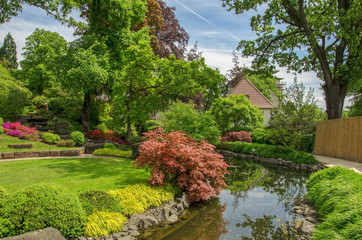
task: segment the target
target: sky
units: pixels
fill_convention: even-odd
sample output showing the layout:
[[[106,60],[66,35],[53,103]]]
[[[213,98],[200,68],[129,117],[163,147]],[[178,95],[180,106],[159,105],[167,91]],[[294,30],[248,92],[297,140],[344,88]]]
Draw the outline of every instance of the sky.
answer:
[[[189,45],[189,49],[198,41],[198,47],[208,66],[214,68],[218,68],[222,74],[226,74],[228,70],[233,67],[232,58],[232,52],[235,51],[240,40],[251,40],[256,39],[256,35],[251,29],[250,24],[250,18],[256,13],[252,11],[239,15],[222,7],[222,0],[163,0],[168,6],[176,8],[175,14],[181,25],[190,36]],[[25,45],[25,38],[31,34],[38,27],[50,31],[58,32],[62,36],[68,41],[74,40],[72,28],[67,28],[49,16],[47,16],[43,10],[25,5],[22,13],[10,20],[10,22],[0,25],[0,44],[8,32],[11,32],[17,45],[18,60],[23,59],[22,54],[22,49]],[[280,71],[275,76],[283,78],[288,87],[292,84],[296,75],[297,78],[298,82],[303,82],[307,89],[313,88],[317,103],[321,108],[325,109],[325,103],[323,94],[320,85],[323,82],[317,78],[316,73],[310,72],[295,75],[287,72],[285,68],[276,68]],[[239,57],[240,65],[245,65],[250,67],[252,58],[242,58],[239,52],[236,52]],[[350,105],[349,100],[345,100],[345,106]]]

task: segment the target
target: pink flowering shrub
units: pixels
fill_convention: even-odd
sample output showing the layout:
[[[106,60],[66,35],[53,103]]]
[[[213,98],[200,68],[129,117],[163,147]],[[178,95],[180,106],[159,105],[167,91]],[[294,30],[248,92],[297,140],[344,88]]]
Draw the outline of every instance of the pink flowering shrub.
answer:
[[[149,180],[151,185],[163,185],[165,181],[171,181],[185,190],[191,202],[204,201],[216,196],[220,193],[221,190],[227,186],[224,180],[225,174],[229,174],[227,170],[228,165],[223,161],[223,156],[213,151],[216,147],[204,141],[197,142],[190,136],[181,131],[172,131],[166,134],[162,128],[157,128],[143,135],[148,139],[140,145],[140,155],[133,164],[136,164],[137,168],[146,166],[151,167],[151,177]]]
[[[8,122],[4,123],[3,122],[2,126],[5,132],[9,135],[16,137],[25,137],[28,139],[38,139],[39,137],[38,131],[33,127],[29,127],[21,125],[19,122],[12,123]]]
[[[240,131],[238,132],[231,132],[227,133],[222,136],[221,142],[252,142],[251,134],[248,132],[244,131]]]

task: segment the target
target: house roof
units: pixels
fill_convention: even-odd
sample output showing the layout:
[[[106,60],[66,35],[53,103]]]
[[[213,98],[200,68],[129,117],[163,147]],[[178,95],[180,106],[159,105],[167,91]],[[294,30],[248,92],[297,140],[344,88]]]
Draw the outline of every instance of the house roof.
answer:
[[[261,109],[270,109],[274,108],[274,107],[266,97],[248,80],[246,78],[242,78],[229,94],[230,95],[246,95],[250,101],[252,105],[256,106]]]

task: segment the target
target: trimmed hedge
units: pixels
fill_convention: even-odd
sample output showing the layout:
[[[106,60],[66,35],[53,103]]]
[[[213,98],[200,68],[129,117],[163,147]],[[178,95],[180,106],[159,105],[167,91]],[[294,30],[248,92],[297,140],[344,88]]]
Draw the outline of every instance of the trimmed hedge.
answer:
[[[322,170],[312,174],[307,182],[308,195],[306,196],[310,198],[312,204],[323,221],[317,227],[312,236],[316,239],[362,239],[362,183],[362,176],[350,170],[340,167],[334,167]]]
[[[318,162],[316,158],[312,155],[302,152],[298,152],[293,149],[289,147],[278,146],[262,144],[253,143],[239,142],[230,142],[220,145],[221,147],[237,153],[253,155],[257,154],[259,157],[272,158],[282,158],[283,160],[297,162],[295,163],[313,164]]]
[[[70,139],[66,140],[61,140],[57,142],[57,145],[60,147],[74,147],[75,145],[74,141]]]
[[[85,221],[86,220],[84,211],[77,197],[71,194],[62,188],[51,185],[40,184],[42,185],[34,185],[14,193],[8,196],[3,203],[3,207],[0,210],[0,237],[6,237],[13,236],[48,227],[53,227],[59,230],[65,238],[70,238],[77,237],[82,235],[84,231]]]
[[[110,148],[105,148],[101,149],[98,149],[93,152],[93,155],[100,156],[112,156],[124,158],[131,158],[132,156],[132,150],[128,151],[124,151],[116,149]]]

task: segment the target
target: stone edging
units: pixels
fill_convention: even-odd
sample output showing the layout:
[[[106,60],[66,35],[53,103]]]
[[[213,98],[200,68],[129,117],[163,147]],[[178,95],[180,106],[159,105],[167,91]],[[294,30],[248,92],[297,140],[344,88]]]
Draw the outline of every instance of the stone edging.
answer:
[[[243,154],[221,149],[216,149],[217,152],[225,157],[232,157],[250,160],[254,161],[270,166],[284,167],[298,171],[302,171],[311,173],[316,172],[320,170],[325,168],[325,167],[322,163],[310,164],[302,164],[290,161],[283,160],[282,158],[267,158],[251,155]]]
[[[49,150],[31,151],[11,152],[4,152],[0,153],[0,161],[3,159],[10,159],[27,158],[50,157],[55,156],[53,157],[60,156],[79,156],[82,152],[80,148],[76,149],[62,150]]]
[[[166,225],[173,224],[178,222],[178,216],[186,210],[191,205],[187,196],[185,192],[184,192],[181,197],[176,198],[173,200],[156,208],[152,208],[143,213],[137,214],[132,215],[128,220],[124,227],[122,232],[112,234],[106,237],[94,238],[79,237],[72,240],[105,240],[103,239],[112,240],[134,240],[140,235],[140,231],[143,231],[148,228],[158,225]]]

